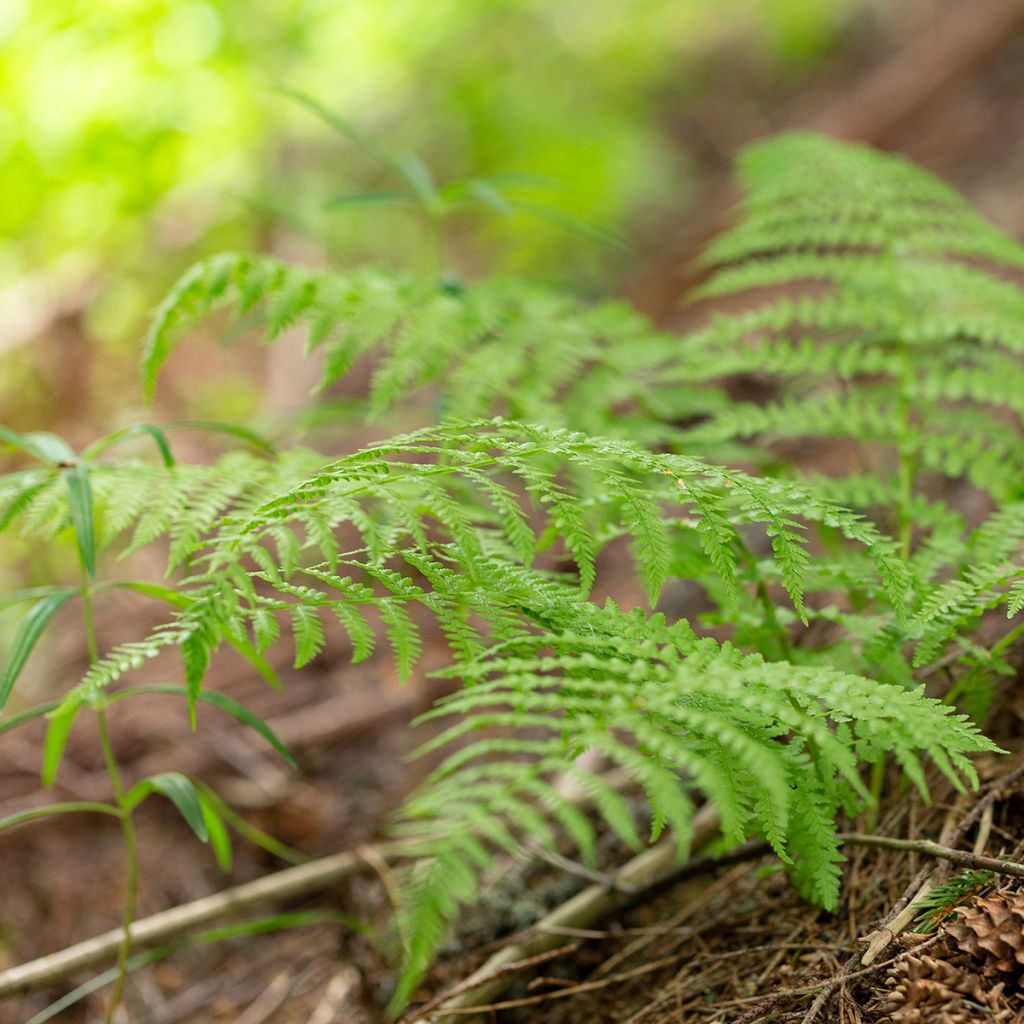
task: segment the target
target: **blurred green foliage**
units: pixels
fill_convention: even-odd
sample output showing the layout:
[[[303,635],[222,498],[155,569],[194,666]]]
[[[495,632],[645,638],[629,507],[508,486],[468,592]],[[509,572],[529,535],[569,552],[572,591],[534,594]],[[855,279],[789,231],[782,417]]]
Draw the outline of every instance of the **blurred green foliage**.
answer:
[[[0,14],[0,309],[14,336],[30,337],[47,306],[73,305],[87,336],[106,345],[134,345],[150,306],[178,270],[202,253],[227,247],[287,248],[317,259],[416,262],[427,244],[406,210],[364,203],[325,210],[328,200],[354,191],[394,187],[385,170],[279,91],[279,85],[301,90],[347,118],[392,153],[417,152],[442,178],[525,171],[558,179],[563,187],[538,189],[530,196],[584,222],[619,230],[639,211],[682,205],[687,187],[685,148],[668,130],[663,114],[715,86],[705,67],[723,44],[739,41],[771,66],[798,70],[828,47],[851,0],[824,5],[817,0],[454,0],[235,0],[2,0]],[[600,251],[529,215],[488,212],[453,222],[453,260],[484,269],[496,263],[577,278],[600,264]]]

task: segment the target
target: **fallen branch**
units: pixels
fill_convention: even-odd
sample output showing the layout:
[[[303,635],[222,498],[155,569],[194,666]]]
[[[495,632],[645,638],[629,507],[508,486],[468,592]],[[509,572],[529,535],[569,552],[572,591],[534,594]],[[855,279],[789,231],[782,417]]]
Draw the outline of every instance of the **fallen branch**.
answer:
[[[154,945],[234,911],[267,901],[288,899],[319,891],[358,871],[367,869],[368,863],[363,851],[356,850],[337,854],[284,870],[161,912],[135,922],[131,927],[132,948],[137,949]],[[57,952],[0,972],[0,998],[58,981],[77,971],[93,967],[114,958],[123,939],[123,929],[117,928]],[[392,856],[399,850],[393,845],[375,847],[375,853],[383,857]]]
[[[412,1024],[424,1024],[429,1020],[443,1021],[447,1017],[465,1019],[469,1007],[493,1002],[509,983],[508,965],[540,955],[558,946],[565,935],[559,929],[583,927],[634,902],[641,893],[665,884],[666,880],[678,874],[680,869],[675,841],[671,838],[639,854],[609,877],[614,885],[600,884],[588,887],[537,922],[520,942],[501,949],[454,989],[441,1003],[424,1014],[422,1010],[413,1011],[409,1019]],[[696,850],[705,845],[717,832],[719,825],[717,811],[705,806],[694,819],[692,845]]]
[[[379,873],[388,886],[386,866],[389,859],[409,852],[401,842],[362,847],[309,862],[211,895],[134,922],[131,928],[131,946],[135,950],[156,944],[229,913],[266,901],[288,899],[322,890],[353,873],[371,868]],[[123,929],[117,928],[57,952],[0,972],[0,999],[60,980],[77,971],[93,967],[114,958],[123,940]],[[565,797],[583,807],[590,801],[589,794],[583,791],[571,792],[567,788]],[[705,843],[714,830],[712,826],[705,836],[695,821],[695,843]],[[614,771],[605,776],[610,785],[622,785],[623,777]],[[545,952],[557,943],[543,947]]]
[[[1024,879],[1024,864],[1013,861],[981,855],[953,848],[928,840],[913,840],[857,833],[840,834],[839,839],[845,843],[917,853],[935,858],[949,861],[961,867],[977,870],[983,870]]]

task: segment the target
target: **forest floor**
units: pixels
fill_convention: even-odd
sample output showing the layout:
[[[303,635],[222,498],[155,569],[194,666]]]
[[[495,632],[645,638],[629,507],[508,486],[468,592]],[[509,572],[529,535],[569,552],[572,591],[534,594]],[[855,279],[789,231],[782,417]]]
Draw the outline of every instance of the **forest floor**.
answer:
[[[949,866],[921,852],[849,846],[838,912],[818,912],[799,899],[772,858],[754,845],[721,862],[701,861],[687,876],[638,893],[632,903],[579,929],[564,929],[554,950],[505,971],[500,996],[482,1000],[482,1015],[415,1009],[408,1019],[589,1024],[681,1024],[892,1020],[896,1009],[890,998],[906,965],[927,956],[959,969],[971,959],[963,940],[932,939],[926,949],[898,939],[864,964],[869,939],[928,881],[941,882]],[[272,693],[228,660],[210,681],[266,717],[299,758],[300,772],[290,772],[263,746],[210,713],[194,737],[176,706],[171,718],[159,700],[120,704],[111,715],[123,772],[132,779],[164,770],[188,771],[208,781],[252,823],[309,858],[355,849],[361,868],[317,892],[250,910],[247,915],[317,908],[365,920],[387,916],[390,881],[388,864],[373,854],[391,815],[429,767],[407,757],[424,737],[407,724],[432,698],[427,683],[401,689],[384,658],[352,668],[340,646],[292,679],[284,696]],[[649,266],[626,289],[645,311],[671,322],[682,286],[680,267],[716,228],[730,198],[725,157],[749,136],[801,125],[862,137],[906,153],[959,187],[1007,232],[1024,234],[1024,45],[1019,2],[909,4],[935,18],[935,31],[917,32],[912,24],[879,55],[872,40],[856,40],[823,80],[796,95],[777,95],[757,106],[728,95],[673,122],[673,131],[704,140],[700,156],[706,201],[670,243],[651,244]],[[289,930],[182,947],[131,976],[120,1020],[153,1024],[229,1021],[238,1024],[378,1024],[394,969],[370,942],[335,922],[322,921]],[[0,971],[118,926],[124,887],[124,852],[116,822],[51,819],[0,835]],[[850,831],[937,842],[994,856],[1020,854],[1024,839],[1024,679],[1004,682],[990,732],[1010,753],[980,761],[980,793],[962,797],[936,779],[930,806],[891,768],[876,821],[848,822]],[[422,988],[417,1007],[458,987],[489,954],[519,941],[545,914],[594,881],[544,863],[511,864],[464,923]],[[168,807],[151,800],[139,814],[143,868],[140,917],[285,868],[288,861],[241,842],[229,878]],[[51,799],[105,799],[107,778],[87,727],[74,735],[54,794],[38,791],[40,732],[27,727],[0,743],[0,817]],[[1024,998],[993,975],[955,1011],[940,1001],[914,1021],[1024,1021]],[[94,974],[85,969],[27,994],[0,999],[0,1024],[22,1024]],[[75,1024],[103,1019],[103,990],[55,1017]],[[84,655],[69,637],[60,674],[75,679]],[[609,847],[602,867],[609,872],[628,858],[628,851]],[[720,117],[722,104],[731,103],[750,117]],[[113,629],[122,611],[114,606],[105,627]]]

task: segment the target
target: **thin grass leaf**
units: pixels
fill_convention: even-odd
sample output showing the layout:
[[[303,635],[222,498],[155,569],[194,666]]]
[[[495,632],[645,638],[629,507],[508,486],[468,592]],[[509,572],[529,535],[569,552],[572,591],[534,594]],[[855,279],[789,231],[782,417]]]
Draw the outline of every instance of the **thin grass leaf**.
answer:
[[[0,612],[17,605],[29,601],[34,601],[64,592],[69,588],[54,585],[29,588],[10,595],[0,600]],[[78,591],[73,589],[72,594]]]
[[[231,696],[215,690],[205,689],[198,695],[198,701],[220,709],[260,735],[294,768],[298,767],[295,757],[264,720]],[[163,694],[189,696],[189,691],[186,686],[154,684],[120,690],[110,696],[113,701],[146,694]]]
[[[180,420],[163,425],[164,432],[193,431],[222,434],[239,439],[252,447],[270,454],[275,454],[279,451],[276,444],[259,432],[246,426],[213,420]]]
[[[55,464],[74,461],[75,456],[74,451],[58,436],[50,433],[38,432],[23,435],[0,425],[0,441],[9,445],[44,462]]]
[[[399,171],[397,162],[382,150],[348,120],[325,106],[314,98],[303,92],[284,86],[277,86],[277,92],[299,103],[323,121],[343,137],[354,144],[374,160],[382,165]]]
[[[545,221],[567,232],[597,244],[623,252],[630,252],[631,248],[624,239],[610,231],[585,222],[562,210],[546,205],[510,197],[509,202],[511,206],[538,219]]]
[[[222,871],[230,872],[233,862],[233,851],[229,833],[216,804],[200,789],[199,796],[203,818],[211,846],[218,864]]]
[[[100,593],[107,590],[125,590],[141,594],[182,609],[189,608],[194,602],[194,598],[174,588],[142,581],[109,581],[97,584],[93,589],[93,593]]]
[[[402,205],[415,204],[419,201],[416,196],[406,192],[380,190],[382,191],[367,191],[337,196],[327,201],[324,205],[324,209],[331,210],[358,206],[381,205]]]
[[[248,820],[238,813],[218,794],[208,785],[197,779],[196,784],[204,799],[215,807],[221,818],[249,842],[285,862],[297,865],[307,863],[310,858],[253,825]]]
[[[89,467],[83,463],[78,463],[65,471],[69,500],[69,509],[82,564],[89,578],[95,578],[95,537],[93,503],[89,475]]]
[[[5,720],[0,721],[0,735],[25,723],[47,715],[60,706],[62,702],[54,700],[40,704]]]
[[[135,425],[119,430],[95,443],[84,450],[81,457],[86,461],[93,461],[101,454],[119,443],[144,435],[151,437],[157,447],[165,466],[169,468],[176,465],[167,437],[162,429],[152,424],[145,423]]]
[[[68,600],[78,592],[76,588],[60,588],[38,602],[30,611],[17,630],[0,681],[0,712],[4,708],[24,666],[41,636],[52,619]]]
[[[127,810],[134,810],[147,796],[156,793],[164,796],[173,803],[185,821],[200,840],[204,843],[209,841],[209,836],[200,795],[192,781],[185,775],[175,772],[159,774],[140,781],[125,796],[124,804]]]
[[[394,165],[408,182],[425,207],[432,207],[437,203],[439,196],[437,186],[429,170],[421,159],[415,153],[407,153],[396,160]]]
[[[52,786],[56,778],[67,742],[80,707],[76,704],[61,705],[49,715],[49,724],[44,742],[43,763],[41,776],[44,787],[48,788]]]
[[[10,815],[0,819],[0,831],[21,824],[38,819],[62,814],[77,813],[99,813],[121,818],[121,811],[114,805],[96,802],[61,802],[33,808]]]

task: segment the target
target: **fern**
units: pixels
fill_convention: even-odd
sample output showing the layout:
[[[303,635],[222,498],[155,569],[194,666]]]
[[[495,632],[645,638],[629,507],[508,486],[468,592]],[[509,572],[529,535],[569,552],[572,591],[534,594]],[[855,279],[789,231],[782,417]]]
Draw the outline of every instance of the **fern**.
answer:
[[[43,774],[51,782],[77,714],[141,692],[126,679],[149,660],[177,650],[189,712],[213,702],[281,746],[254,715],[203,688],[210,664],[229,645],[276,685],[268,654],[279,644],[297,669],[310,662],[339,630],[357,662],[385,650],[404,679],[420,670],[424,629],[445,637],[461,688],[425,716],[446,726],[423,750],[445,758],[405,809],[398,827],[419,853],[402,911],[410,948],[396,1002],[406,999],[494,857],[530,841],[552,849],[569,843],[590,860],[602,828],[634,847],[668,833],[685,856],[695,806],[714,804],[727,843],[763,836],[807,899],[834,908],[841,879],[835,820],[870,804],[862,769],[890,756],[924,794],[927,763],[958,787],[975,784],[968,754],[995,749],[952,705],[958,698],[977,717],[1024,629],[1017,623],[986,646],[979,627],[1001,609],[1013,620],[1024,608],[1023,294],[1006,270],[1024,266],[1024,250],[988,225],[948,188],[897,158],[811,136],[785,136],[751,148],[740,166],[747,195],[737,225],[709,249],[702,303],[744,294],[743,313],[713,314],[685,339],[657,330],[622,303],[596,303],[523,281],[427,281],[375,269],[310,269],[255,255],[216,255],[188,271],[158,310],[144,352],[145,388],[151,395],[160,369],[197,323],[224,314],[268,341],[301,325],[329,389],[361,359],[373,364],[366,413],[399,415],[408,432],[354,451],[279,450],[243,428],[215,426],[247,442],[207,466],[177,463],[166,424],[120,430],[78,454],[57,438],[0,430],[0,440],[37,461],[0,478],[0,529],[39,542],[73,542],[83,582],[15,596],[31,604],[0,685],[6,700],[43,629],[72,597],[90,603],[115,587],[164,601],[170,609],[162,626],[91,656],[89,670],[52,711]],[[606,559],[628,545],[645,608],[591,602]],[[96,578],[96,571],[155,545],[165,554],[164,582]],[[823,476],[790,456],[789,442],[856,449],[857,467]],[[962,674],[943,704],[924,694],[919,672],[950,656]],[[739,375],[761,378],[773,396],[763,404],[732,401],[721,383]],[[633,791],[621,793],[579,759],[588,750],[627,772]],[[709,610],[694,626],[662,615],[697,586]],[[594,798],[584,812],[563,796],[557,780],[568,773]],[[150,458],[110,459],[111,447],[134,438],[153,445]],[[962,492],[978,488],[991,513],[980,526]],[[179,782],[164,786],[195,819],[193,792]]]
[[[150,381],[190,326],[221,304],[246,317],[259,310],[267,340],[284,324],[306,322],[312,347],[325,349],[325,385],[371,351],[378,362],[371,408],[378,414],[429,383],[442,387],[441,408],[458,416],[495,414],[729,460],[777,466],[780,443],[853,442],[862,469],[814,479],[814,488],[839,503],[881,517],[907,564],[919,561],[917,609],[923,611],[935,578],[958,576],[957,561],[940,562],[931,534],[948,534],[959,513],[935,495],[943,478],[966,479],[1000,503],[1014,501],[1024,478],[1022,332],[1024,292],[1007,271],[1024,264],[1024,249],[988,225],[953,190],[899,158],[813,136],[792,134],[757,144],[744,155],[739,171],[746,193],[738,224],[711,247],[704,260],[715,272],[695,297],[709,302],[743,293],[745,312],[711,315],[711,323],[679,340],[656,330],[622,305],[586,303],[518,283],[488,281],[478,285],[423,282],[375,271],[316,271],[234,254],[214,258],[187,274],[156,318],[147,349],[146,372]],[[732,402],[716,383],[737,375],[756,375],[772,385],[777,396],[765,404]],[[720,578],[730,578],[735,552],[714,542],[715,510],[703,512],[699,525]],[[655,534],[635,542],[649,560],[648,586],[673,573]],[[844,555],[844,566],[815,567],[839,583],[871,576]],[[929,658],[944,642],[938,621],[920,646],[918,660]],[[587,550],[579,547],[585,579],[591,572]],[[786,534],[779,535],[775,556],[785,559]]]
[[[669,626],[659,617],[624,613],[612,605],[582,610],[574,627],[509,641],[456,671],[467,685],[424,717],[455,720],[421,752],[455,747],[406,808],[400,834],[420,839],[424,855],[437,861],[414,877],[409,924],[413,950],[404,983],[408,995],[448,923],[476,892],[472,884],[454,892],[446,883],[451,870],[471,877],[491,863],[495,851],[514,849],[520,835],[554,848],[560,835],[567,836],[587,860],[593,854],[594,826],[560,792],[556,783],[566,770],[586,786],[600,783],[574,760],[588,750],[599,751],[609,763],[625,770],[641,789],[654,835],[668,821],[684,854],[697,794],[711,800],[720,812],[724,837],[735,843],[757,834],[768,840],[806,897],[829,908],[836,905],[839,880],[835,817],[841,808],[853,813],[870,799],[857,770],[861,763],[889,752],[927,797],[922,759],[929,756],[957,788],[976,781],[966,753],[993,748],[967,720],[922,694],[834,670],[773,663],[696,636],[683,621]],[[631,817],[604,813],[604,817],[627,843],[637,843]]]
[[[486,282],[476,285],[424,282],[376,271],[337,272],[297,268],[263,257],[227,254],[195,266],[177,285],[155,319],[144,362],[148,385],[189,328],[222,305],[245,317],[258,311],[267,341],[298,320],[308,325],[310,348],[324,350],[326,386],[370,351],[379,357],[369,407],[377,415],[425,384],[444,381],[442,409],[459,418],[500,415],[709,454],[736,455],[735,442],[846,438],[863,446],[875,483],[890,483],[871,505],[889,510],[906,533],[917,486],[929,473],[967,479],[1000,500],[1012,497],[1024,467],[1020,431],[1023,400],[1024,292],[1004,271],[1024,265],[1024,248],[997,232],[948,187],[896,157],[810,135],[789,135],[749,148],[739,168],[746,195],[739,224],[711,246],[704,260],[718,269],[694,297],[711,300],[751,292],[755,307],[732,315],[715,314],[711,324],[680,340],[655,330],[622,304],[588,304],[518,282]],[[733,402],[710,384],[738,374],[757,374],[774,383],[780,396],[766,405]]]
[[[147,339],[143,366],[147,392],[152,393],[161,367],[191,328],[221,307],[261,330],[264,341],[272,341],[285,328],[301,322],[307,330],[307,349],[323,360],[322,391],[344,376],[357,361],[371,353],[378,356],[366,411],[376,417],[409,399],[428,384],[444,384],[439,406],[447,417],[469,419],[500,414],[523,421],[569,427],[598,435],[627,437],[654,445],[678,434],[670,421],[701,413],[720,399],[715,395],[660,386],[661,369],[677,359],[678,338],[652,329],[641,316],[622,303],[589,304],[571,296],[520,281],[490,280],[473,284],[424,281],[394,273],[370,270],[340,271],[294,267],[269,257],[230,253],[215,256],[186,272],[159,309]]]
[[[720,315],[688,339],[687,367],[680,372],[691,380],[741,373],[762,375],[778,389],[779,397],[763,406],[734,403],[691,430],[687,442],[701,447],[745,438],[770,443],[786,439],[845,438],[862,445],[873,483],[888,481],[889,491],[877,490],[866,507],[889,509],[909,551],[913,501],[929,474],[966,479],[1001,501],[1019,494],[1024,447],[1021,442],[1024,291],[1005,272],[1024,265],[1024,249],[988,225],[955,192],[899,158],[813,136],[793,135],[770,140],[748,150],[739,167],[746,192],[740,223],[710,247],[704,260],[718,269],[697,295],[705,300],[749,292],[755,304],[739,314]]]
[[[324,643],[318,609],[332,612],[363,656],[371,642],[358,608],[376,607],[404,676],[413,670],[419,647],[417,631],[404,608],[417,603],[432,613],[460,653],[473,653],[520,622],[545,622],[551,606],[566,598],[567,584],[532,566],[543,537],[558,538],[579,569],[579,594],[589,591],[597,555],[605,543],[621,535],[632,537],[638,574],[654,597],[671,567],[670,534],[695,530],[712,570],[731,594],[743,584],[735,553],[746,548],[740,528],[761,525],[775,552],[766,569],[775,572],[799,609],[807,560],[803,523],[820,523],[861,545],[878,569],[878,589],[900,606],[905,576],[888,543],[864,520],[794,485],[756,479],[684,456],[651,453],[628,443],[498,420],[431,427],[325,463],[309,451],[274,458],[234,453],[210,467],[169,467],[143,463],[90,467],[103,543],[113,544],[115,525],[131,552],[157,526],[170,537],[169,567],[188,564],[192,573],[179,586],[179,618],[149,638],[117,647],[92,668],[72,697],[79,704],[168,646],[184,646],[191,664],[203,666],[219,645],[247,638],[263,651],[282,629],[275,616],[287,615],[294,637],[297,666],[306,663]],[[70,510],[49,512],[42,527],[28,507],[23,524],[30,534],[70,527]],[[57,506],[59,469],[36,500]],[[528,501],[547,517],[535,534],[528,524]],[[586,500],[568,482],[573,473],[588,488]],[[508,580],[518,556],[527,577]],[[342,552],[337,537],[350,533],[350,547]],[[479,627],[461,613],[472,607]],[[108,517],[108,500],[118,502]]]

